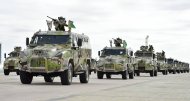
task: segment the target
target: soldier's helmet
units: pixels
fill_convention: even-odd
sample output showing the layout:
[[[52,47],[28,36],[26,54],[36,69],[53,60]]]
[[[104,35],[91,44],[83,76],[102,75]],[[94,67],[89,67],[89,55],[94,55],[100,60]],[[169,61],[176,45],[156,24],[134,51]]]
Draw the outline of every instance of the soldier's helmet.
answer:
[[[58,20],[62,20],[65,21],[65,17],[64,19],[61,15],[59,18],[58,16]]]
[[[66,23],[66,19],[61,16],[59,18],[58,16],[59,24],[63,24]]]

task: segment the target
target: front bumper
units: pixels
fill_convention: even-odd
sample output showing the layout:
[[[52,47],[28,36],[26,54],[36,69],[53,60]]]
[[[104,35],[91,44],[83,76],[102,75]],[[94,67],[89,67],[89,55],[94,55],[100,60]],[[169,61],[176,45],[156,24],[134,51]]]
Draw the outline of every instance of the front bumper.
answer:
[[[98,70],[98,71],[107,72],[119,72],[127,70],[127,69],[124,65],[120,64],[104,64],[104,65],[99,67]]]
[[[49,59],[41,57],[42,58],[33,58],[28,62],[25,64],[21,66],[21,71],[31,72],[32,74],[32,72],[39,73],[46,73],[57,72],[61,72],[65,70],[68,66],[67,65],[63,65],[63,62],[60,62],[62,61],[56,58],[57,59]]]

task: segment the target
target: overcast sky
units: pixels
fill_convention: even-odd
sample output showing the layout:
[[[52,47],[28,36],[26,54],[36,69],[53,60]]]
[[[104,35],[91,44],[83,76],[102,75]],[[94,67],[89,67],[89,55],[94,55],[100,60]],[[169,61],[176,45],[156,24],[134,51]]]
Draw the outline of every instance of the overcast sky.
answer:
[[[32,36],[34,32],[38,31],[39,29],[43,30],[47,30],[46,22],[44,21],[48,19],[46,16],[50,16],[56,18],[59,16],[63,16],[68,20],[73,20],[76,27],[75,32],[84,33],[90,37],[93,51],[93,58],[97,57],[97,51],[102,49],[105,46],[109,46],[109,40],[112,38],[120,37],[126,40],[129,48],[130,46],[135,52],[140,46],[145,44],[145,39],[146,35],[149,35],[149,44],[154,45],[155,50],[158,51],[164,50],[167,57],[172,57],[181,61],[190,62],[190,57],[189,53],[190,49],[190,7],[190,0],[1,0],[0,7],[0,41],[2,44],[2,53],[8,53],[13,50],[14,46],[21,46],[25,49],[25,38]]]

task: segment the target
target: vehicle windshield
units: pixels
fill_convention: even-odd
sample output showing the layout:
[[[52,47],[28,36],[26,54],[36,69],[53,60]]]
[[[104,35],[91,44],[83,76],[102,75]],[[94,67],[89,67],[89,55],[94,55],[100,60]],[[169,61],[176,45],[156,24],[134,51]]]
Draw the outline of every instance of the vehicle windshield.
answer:
[[[138,52],[137,51],[136,56],[141,57],[152,57],[152,53],[148,53]]]
[[[31,44],[38,44],[36,45],[41,44],[67,44],[69,42],[70,36],[68,35],[37,35],[33,37],[30,43]]]
[[[8,55],[11,57],[18,57],[19,55],[20,54],[16,52],[12,52]]]
[[[143,57],[143,53],[139,52],[138,53],[137,51],[136,56],[141,57]]]
[[[101,51],[103,52],[102,53],[101,56],[105,56],[114,55],[125,55],[126,54],[126,50],[124,49],[105,49]]]
[[[173,63],[173,59],[168,59],[167,62],[168,63],[170,64]]]

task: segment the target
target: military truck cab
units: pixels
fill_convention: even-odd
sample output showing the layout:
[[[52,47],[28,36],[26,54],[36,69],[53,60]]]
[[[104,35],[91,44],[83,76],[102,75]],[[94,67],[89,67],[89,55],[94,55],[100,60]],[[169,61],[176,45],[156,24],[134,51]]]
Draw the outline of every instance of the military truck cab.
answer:
[[[128,49],[124,48],[126,47],[121,47],[118,43],[116,46],[117,47],[106,47],[102,49],[102,50],[98,52],[99,58],[97,65],[97,78],[99,79],[103,79],[104,74],[106,74],[106,76],[109,80],[111,77],[111,75],[115,75],[120,74],[122,75],[122,79],[127,79],[129,77],[131,79],[135,78],[134,77],[134,69],[133,65],[134,59],[129,53],[128,55]]]
[[[172,58],[168,58],[166,59],[167,63],[168,72],[171,73],[176,74],[176,69],[174,65],[174,59]],[[177,65],[176,64],[176,66],[177,66]]]
[[[28,37],[26,40],[27,49],[24,50],[20,56],[20,79],[23,84],[29,84],[32,82],[33,76],[44,76],[45,83],[46,82],[53,82],[53,78],[59,76],[61,80],[61,84],[64,85],[70,85],[72,82],[72,77],[77,77],[75,76],[79,75],[80,81],[82,83],[88,83],[89,79],[89,70],[91,63],[91,50],[90,41],[89,37],[83,34],[79,34],[70,32],[62,31],[37,31],[33,36],[30,42]]]
[[[176,60],[174,60],[174,68],[176,71],[176,73],[181,73],[181,69],[182,63],[180,61]]]
[[[156,64],[157,62],[156,55],[155,55],[153,50],[150,50],[150,47],[146,46],[141,46],[139,51],[138,49],[135,53],[136,60],[136,64],[137,66],[135,68],[135,72],[137,76],[140,76],[140,73],[150,73],[150,75],[151,77],[156,76],[157,76],[157,68]]]
[[[160,72],[164,75],[167,75],[168,74],[168,70],[166,64],[166,60],[165,53],[163,50],[162,52],[158,52],[156,53],[157,57],[157,64],[158,72]]]
[[[4,56],[5,59],[3,68],[4,70],[4,75],[9,75],[10,72],[16,72],[17,75],[19,75],[19,64],[18,66],[19,62],[19,57],[21,49],[21,47],[15,47],[14,50],[15,51],[13,51],[8,54],[10,56],[6,57],[6,53],[5,52]]]
[[[184,63],[184,67],[186,72],[189,73],[189,63]]]

